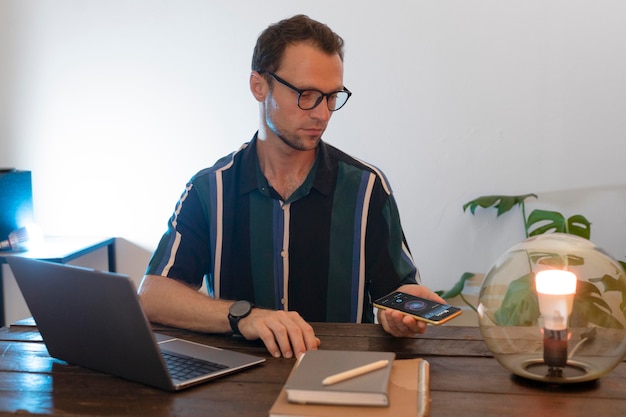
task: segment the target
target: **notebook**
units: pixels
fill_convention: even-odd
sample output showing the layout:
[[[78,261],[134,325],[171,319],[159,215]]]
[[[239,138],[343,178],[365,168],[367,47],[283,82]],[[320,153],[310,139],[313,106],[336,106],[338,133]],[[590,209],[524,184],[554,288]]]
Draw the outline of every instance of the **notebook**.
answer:
[[[62,264],[30,259],[15,256],[6,258],[50,355],[66,362],[107,373],[169,391],[176,391],[262,363],[265,359],[251,355],[204,345],[153,332],[140,304],[133,282],[125,275]],[[185,363],[191,370],[191,374],[179,370]],[[166,362],[179,362],[167,366]]]
[[[426,360],[418,359],[396,359],[393,363],[388,387],[389,407],[377,407],[350,405],[302,404],[293,403],[288,401],[285,386],[281,390],[269,412],[269,417],[344,417],[348,416],[367,417],[427,417],[430,411],[429,364]]]
[[[395,354],[391,352],[328,350],[327,350],[310,350],[303,355],[285,383],[285,388],[289,402],[304,403],[383,406],[388,406],[388,383]],[[376,364],[382,364],[377,369],[327,386],[324,382],[336,375],[351,371],[355,369]]]

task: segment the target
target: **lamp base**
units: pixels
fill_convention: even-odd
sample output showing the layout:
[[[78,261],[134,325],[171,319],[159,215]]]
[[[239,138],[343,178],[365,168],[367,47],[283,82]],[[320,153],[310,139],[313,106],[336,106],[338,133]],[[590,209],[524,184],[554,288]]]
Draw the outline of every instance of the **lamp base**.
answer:
[[[559,372],[555,372],[554,368],[545,363],[542,359],[529,359],[518,363],[513,372],[520,377],[553,384],[568,384],[584,382],[595,380],[599,376],[593,376],[591,368],[585,363],[569,360],[565,366],[559,369]]]

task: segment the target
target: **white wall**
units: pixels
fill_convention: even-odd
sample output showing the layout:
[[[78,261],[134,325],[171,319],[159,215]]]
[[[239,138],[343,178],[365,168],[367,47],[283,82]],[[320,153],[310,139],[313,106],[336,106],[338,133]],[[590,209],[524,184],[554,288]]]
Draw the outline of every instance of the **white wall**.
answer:
[[[580,213],[592,220],[592,240],[622,260],[626,257],[626,171],[625,167],[626,101],[626,1],[541,0],[337,1],[296,2],[287,0],[216,2],[197,0],[55,0],[0,0],[0,91],[0,165],[33,171],[36,218],[48,234],[120,236],[118,267],[139,279],[188,177],[251,138],[257,126],[257,107],[247,88],[251,54],[257,35],[270,23],[300,12],[327,23],[346,39],[345,83],[354,93],[349,105],[336,114],[324,139],[384,169],[395,190],[408,240],[426,283],[435,289],[449,286],[465,271],[485,271],[497,256],[523,237],[521,216],[517,210],[496,220],[495,210],[479,211],[475,217],[461,211],[464,202],[481,195],[536,193],[541,197],[527,208],[555,209],[569,216]]]

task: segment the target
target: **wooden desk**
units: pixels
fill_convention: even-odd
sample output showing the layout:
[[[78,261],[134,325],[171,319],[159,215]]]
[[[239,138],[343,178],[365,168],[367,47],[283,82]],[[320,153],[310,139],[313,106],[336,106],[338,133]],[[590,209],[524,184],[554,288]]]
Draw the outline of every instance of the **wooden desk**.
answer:
[[[34,249],[26,251],[0,251],[0,327],[5,325],[5,319],[2,264],[7,263],[7,258],[13,256],[17,256],[60,263],[67,263],[102,248],[107,247],[107,258],[109,271],[116,272],[115,247],[115,238],[73,237],[45,237],[43,244]]]
[[[260,343],[222,335],[209,335],[157,327],[159,331],[196,341],[264,356],[268,359],[263,365],[177,393],[169,393],[100,373],[70,365],[49,357],[36,328],[14,326],[0,329],[0,413],[36,413],[67,416],[89,415],[176,416],[266,417],[270,408],[294,363],[293,359],[271,358]],[[623,415],[626,408],[626,364],[622,363],[614,371],[597,382],[581,386],[548,388],[516,380],[492,358],[483,342],[478,327],[444,326],[430,329],[427,335],[413,339],[398,339],[387,336],[377,325],[313,324],[324,349],[384,350],[396,352],[399,357],[425,357],[431,364],[431,417],[541,416],[560,417]]]

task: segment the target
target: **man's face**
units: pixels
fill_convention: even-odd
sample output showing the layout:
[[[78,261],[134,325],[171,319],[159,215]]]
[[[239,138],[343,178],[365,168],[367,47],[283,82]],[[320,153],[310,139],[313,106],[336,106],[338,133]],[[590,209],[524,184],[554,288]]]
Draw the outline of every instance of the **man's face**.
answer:
[[[297,104],[298,94],[293,90],[273,79],[272,91],[266,96],[264,103],[264,122],[267,126],[268,134],[273,134],[293,149],[304,151],[315,149],[326,128],[332,114],[329,110],[325,98],[315,109],[305,110],[300,109]],[[343,64],[338,54],[329,55],[308,44],[302,43],[294,45],[289,45],[286,49],[280,67],[275,71],[276,75],[301,90],[314,89],[327,93],[343,89]]]

